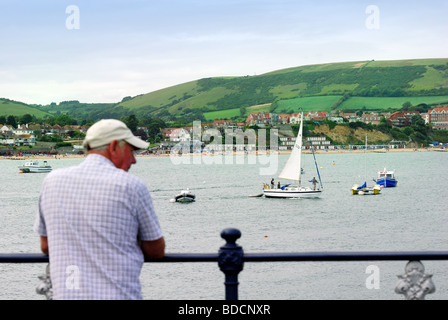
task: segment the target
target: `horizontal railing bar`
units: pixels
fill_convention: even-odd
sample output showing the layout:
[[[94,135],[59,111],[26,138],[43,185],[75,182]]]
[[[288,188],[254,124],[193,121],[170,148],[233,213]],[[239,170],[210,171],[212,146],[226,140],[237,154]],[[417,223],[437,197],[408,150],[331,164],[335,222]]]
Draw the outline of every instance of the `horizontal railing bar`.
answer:
[[[175,254],[166,254],[163,258],[159,259],[145,259],[145,262],[218,262],[218,254],[194,254],[196,253],[188,254]],[[0,263],[49,263],[49,257],[43,254],[27,253],[0,253]]]
[[[0,255],[0,263],[47,263],[49,262],[49,258],[48,256],[43,254],[27,253],[3,253],[1,254]]]
[[[408,260],[448,260],[448,251],[427,251],[423,252],[317,252],[295,253],[248,253],[244,254],[243,259],[246,262],[284,261],[356,261],[383,260],[387,261]]]
[[[218,260],[218,253],[203,254],[197,253],[186,253],[184,254],[172,253],[170,254],[166,254],[163,258],[159,259],[145,259],[145,262],[217,262]]]
[[[423,264],[419,261],[426,260],[448,260],[448,251],[408,251],[384,252],[380,251],[374,252],[362,252],[358,251],[350,252],[300,252],[278,253],[244,253],[243,248],[235,243],[241,236],[239,229],[227,228],[221,232],[221,236],[227,243],[220,247],[218,253],[170,253],[159,259],[145,259],[145,262],[214,262],[218,264],[219,268],[225,275],[225,300],[238,300],[238,275],[243,269],[244,262],[283,262],[354,261],[396,261],[403,260],[408,261],[406,265],[406,272],[405,276],[399,276],[401,280],[394,291],[405,295],[406,299],[416,299],[423,300],[426,294],[435,292],[435,287],[431,280],[431,275],[425,275]],[[49,262],[49,257],[41,253],[0,253],[0,263],[30,263]],[[38,293],[43,294],[49,299],[53,299],[49,271],[47,265],[45,277],[39,277],[43,282],[38,288]],[[414,284],[424,279],[425,286],[419,284],[417,290]]]
[[[307,261],[354,261],[383,260],[387,261],[408,260],[448,260],[448,251],[428,251],[424,252],[316,252],[294,253],[245,253],[243,256],[243,262],[270,262]],[[175,262],[217,262],[219,255],[216,253],[205,254],[197,253],[187,253],[183,254],[174,253],[166,254],[162,259],[145,259],[145,262],[164,262],[168,263]],[[29,253],[0,253],[0,263],[49,263],[49,257],[43,254]]]

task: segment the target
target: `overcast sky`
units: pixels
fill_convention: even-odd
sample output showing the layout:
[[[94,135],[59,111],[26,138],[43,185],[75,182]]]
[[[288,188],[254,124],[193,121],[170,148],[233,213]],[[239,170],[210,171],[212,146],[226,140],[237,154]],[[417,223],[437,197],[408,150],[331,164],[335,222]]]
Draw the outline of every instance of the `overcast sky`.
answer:
[[[124,97],[147,93],[174,85],[206,77],[256,75],[280,69],[311,64],[351,61],[429,58],[448,58],[448,0],[407,1],[399,0],[376,1],[354,0],[350,1],[318,0],[313,1],[285,0],[23,0],[0,0],[0,97],[30,103],[45,104],[67,100],[78,100],[82,102],[119,102]]]

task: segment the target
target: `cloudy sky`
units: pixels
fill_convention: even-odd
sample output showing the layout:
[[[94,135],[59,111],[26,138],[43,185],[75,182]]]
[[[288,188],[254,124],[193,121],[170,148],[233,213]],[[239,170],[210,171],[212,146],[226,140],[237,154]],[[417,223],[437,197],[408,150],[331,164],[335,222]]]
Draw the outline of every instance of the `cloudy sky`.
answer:
[[[0,0],[0,97],[30,103],[45,104],[67,100],[78,100],[82,102],[119,102],[124,96],[134,96],[205,77],[256,75],[284,68],[313,64],[350,61],[428,58],[448,58],[448,19],[448,0],[409,1],[371,0],[332,1],[328,0],[303,1],[297,0],[48,0]]]

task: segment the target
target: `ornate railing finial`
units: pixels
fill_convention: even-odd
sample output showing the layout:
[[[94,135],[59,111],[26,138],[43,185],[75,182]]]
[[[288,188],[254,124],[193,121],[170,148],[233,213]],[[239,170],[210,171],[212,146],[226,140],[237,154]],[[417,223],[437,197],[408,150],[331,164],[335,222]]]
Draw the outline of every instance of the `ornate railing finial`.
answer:
[[[399,280],[395,289],[395,292],[399,294],[403,294],[407,300],[424,300],[426,295],[435,292],[435,286],[432,280],[432,276],[424,273],[425,269],[423,265],[420,261],[409,261],[406,266],[404,275],[398,275]]]
[[[36,291],[38,294],[45,295],[47,300],[52,300],[53,296],[52,283],[51,284],[50,272],[50,268],[49,263],[46,267],[46,273],[42,275],[38,276],[38,277],[42,282],[37,286]]]
[[[241,233],[238,229],[228,228],[222,231],[221,237],[226,240],[226,244],[219,249],[218,264],[220,269],[225,275],[226,300],[238,300],[238,273],[243,270],[243,264],[244,266],[243,257],[244,255],[242,247],[235,243],[241,237]]]

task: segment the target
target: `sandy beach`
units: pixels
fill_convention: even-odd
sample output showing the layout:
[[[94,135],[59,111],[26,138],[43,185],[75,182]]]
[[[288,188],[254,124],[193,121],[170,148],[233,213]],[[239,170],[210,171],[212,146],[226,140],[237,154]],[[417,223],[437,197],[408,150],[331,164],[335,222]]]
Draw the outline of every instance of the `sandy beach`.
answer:
[[[59,154],[57,155],[33,155],[11,156],[6,156],[0,157],[0,160],[18,160],[39,159],[43,159],[47,160],[52,159],[70,159],[83,158],[87,155],[69,154]],[[367,153],[379,153],[402,152],[409,152],[413,153],[418,152],[447,152],[448,149],[440,148],[397,148],[393,149],[379,149],[367,150]],[[364,150],[357,150],[342,149],[338,150],[316,150],[315,153],[318,154],[359,153],[364,153]],[[280,154],[278,155],[290,154],[290,151],[282,151],[272,152],[266,151],[268,152],[252,152],[248,153],[242,152],[233,152],[233,155],[242,155],[246,154],[255,155],[269,155]],[[136,154],[136,158],[143,157],[168,157],[172,154]],[[223,154],[220,152],[213,154],[203,154],[205,155],[222,156]],[[311,150],[303,150],[303,154],[311,154]],[[197,153],[187,154],[185,156],[189,155],[194,156],[201,155]],[[227,151],[224,155],[230,155]]]

